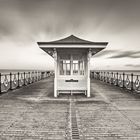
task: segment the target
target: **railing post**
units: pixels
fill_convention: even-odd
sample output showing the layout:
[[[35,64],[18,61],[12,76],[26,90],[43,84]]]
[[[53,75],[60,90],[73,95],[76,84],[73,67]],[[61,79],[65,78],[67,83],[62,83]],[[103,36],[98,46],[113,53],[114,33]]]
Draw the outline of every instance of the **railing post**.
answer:
[[[36,82],[35,81],[35,72],[33,70],[32,75],[33,73],[33,79],[32,83]]]
[[[41,72],[41,80],[44,79],[44,72]]]
[[[31,72],[31,75],[32,79],[31,77],[32,81],[31,83],[34,83],[34,72]]]
[[[18,71],[18,87],[17,85],[18,89],[20,86],[20,82],[19,84],[20,80],[19,79],[20,73]]]
[[[98,79],[101,80],[101,75],[99,70],[98,75]]]
[[[105,71],[104,73],[104,83],[105,81]]]
[[[39,72],[37,72],[37,81],[39,81]]]
[[[131,91],[133,91],[133,72],[131,75]]]
[[[2,92],[1,85],[1,72],[0,75],[0,94]]]
[[[125,73],[123,71],[123,88],[125,88]]]
[[[100,79],[102,82],[102,71],[100,71]]]
[[[40,81],[42,77],[41,76],[41,72],[39,72],[40,74]]]
[[[24,71],[24,87],[26,84],[26,73]]]
[[[109,83],[109,72],[107,72],[107,83]]]
[[[30,72],[28,72],[28,77],[29,75],[28,79],[28,83],[29,85],[31,80],[30,76]]]
[[[117,80],[116,78],[117,82],[116,86],[118,86],[118,71],[117,74]]]
[[[12,90],[12,73],[10,73],[10,90]]]
[[[37,81],[39,81],[39,72],[37,72]]]
[[[47,77],[47,71],[45,71],[45,80]]]
[[[113,71],[111,74],[111,84],[113,84]]]
[[[37,72],[36,70],[36,81],[38,81],[38,77]]]

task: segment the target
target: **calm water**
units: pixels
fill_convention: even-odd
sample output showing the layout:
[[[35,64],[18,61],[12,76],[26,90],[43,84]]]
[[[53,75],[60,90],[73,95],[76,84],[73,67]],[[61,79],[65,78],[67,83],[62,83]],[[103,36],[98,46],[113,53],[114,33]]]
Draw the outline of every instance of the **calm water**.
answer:
[[[140,75],[140,70],[109,70],[109,71],[106,70],[103,70],[103,71],[105,71],[105,72],[118,72],[118,73],[125,73],[125,74],[130,74],[133,73],[134,75]],[[100,71],[100,70],[97,70],[97,71]],[[96,71],[96,70],[95,70]],[[102,70],[101,70],[102,71]]]
[[[5,73],[3,74],[8,73],[8,75],[11,71],[13,73],[22,72],[26,72],[39,71],[46,71],[44,70],[22,70],[8,69],[0,69],[0,73]],[[127,74],[131,74],[132,73],[138,75],[140,75],[140,70],[109,70],[109,72],[114,72],[123,73],[123,72]],[[93,70],[96,71],[103,71],[108,72],[108,70]],[[91,71],[93,71],[92,69]]]
[[[5,74],[9,74],[11,72],[12,73],[16,73],[20,72],[20,73],[24,72],[28,72],[39,71],[37,72],[42,71],[46,71],[44,70],[22,70],[8,69],[0,69],[0,73]]]

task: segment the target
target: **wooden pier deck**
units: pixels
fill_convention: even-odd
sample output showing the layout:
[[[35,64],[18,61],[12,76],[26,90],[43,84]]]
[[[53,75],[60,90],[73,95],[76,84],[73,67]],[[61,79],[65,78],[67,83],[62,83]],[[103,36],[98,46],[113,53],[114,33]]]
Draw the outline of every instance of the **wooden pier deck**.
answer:
[[[119,88],[114,86],[109,85],[100,81],[95,80],[91,80],[91,92],[92,98],[87,98],[82,95],[61,95],[57,98],[53,98],[53,78],[48,78],[48,79],[29,85],[13,91],[0,95],[0,140],[70,140],[72,139],[87,140],[140,140],[140,96],[130,93]]]

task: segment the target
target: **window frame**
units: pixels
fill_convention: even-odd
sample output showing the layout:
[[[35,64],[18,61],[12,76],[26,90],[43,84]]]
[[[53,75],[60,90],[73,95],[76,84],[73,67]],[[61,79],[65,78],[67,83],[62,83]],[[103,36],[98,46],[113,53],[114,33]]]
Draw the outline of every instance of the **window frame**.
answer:
[[[72,59],[75,57],[72,55],[71,54],[70,59],[65,58],[67,59],[59,59],[59,76],[85,76],[85,70],[86,72],[85,63],[85,59],[81,58],[83,59]],[[78,66],[77,67],[76,70],[77,68],[77,73],[74,74],[73,69],[73,65],[75,68],[74,64]],[[69,61],[68,65],[69,63],[69,69],[70,67],[69,71],[69,74],[67,74],[67,66],[66,61]],[[61,64],[60,64],[62,61],[62,66],[63,74],[61,72]],[[82,61],[82,69],[80,68],[80,64]],[[76,63],[72,63],[75,61],[79,61]],[[63,67],[64,63],[65,65],[65,67]]]

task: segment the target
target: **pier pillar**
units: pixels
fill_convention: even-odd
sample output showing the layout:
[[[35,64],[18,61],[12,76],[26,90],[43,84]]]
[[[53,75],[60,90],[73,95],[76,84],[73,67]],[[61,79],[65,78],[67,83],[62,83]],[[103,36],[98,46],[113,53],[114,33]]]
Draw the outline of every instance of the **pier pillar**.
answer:
[[[91,55],[91,51],[90,48],[87,56],[87,97],[90,97],[90,61]]]
[[[54,97],[57,97],[57,52],[55,48],[54,50],[54,65],[55,71],[54,84]]]

